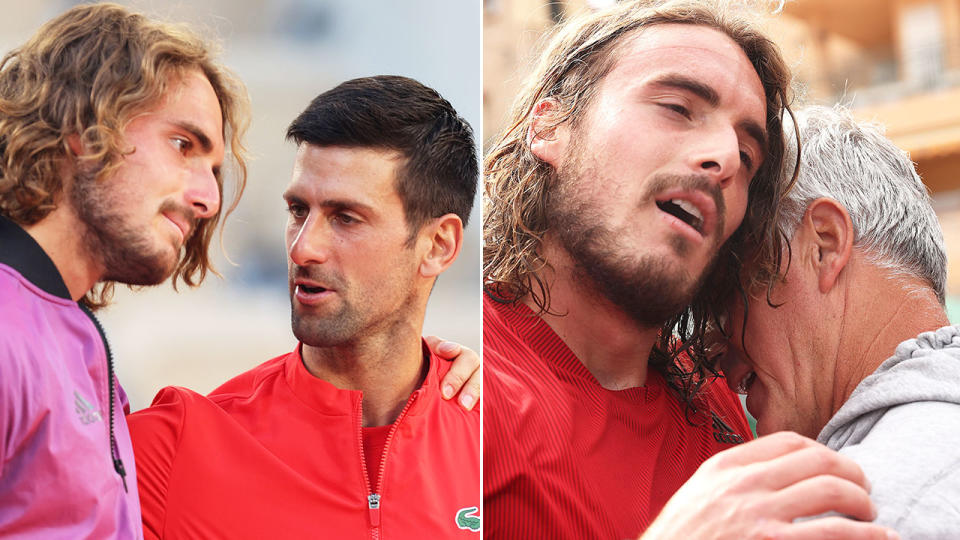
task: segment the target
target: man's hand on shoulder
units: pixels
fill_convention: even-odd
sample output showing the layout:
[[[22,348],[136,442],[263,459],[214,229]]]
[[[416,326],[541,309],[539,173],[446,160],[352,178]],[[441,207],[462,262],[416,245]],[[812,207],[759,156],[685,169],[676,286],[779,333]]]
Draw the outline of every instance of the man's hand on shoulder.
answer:
[[[453,342],[443,340],[435,336],[426,336],[425,340],[432,351],[441,358],[453,361],[452,366],[441,382],[441,395],[448,400],[459,394],[458,402],[464,409],[469,411],[478,403],[481,396],[481,382],[482,374],[480,357],[477,353],[470,349]]]
[[[791,432],[782,432],[763,437],[717,454],[702,464],[695,474],[676,492],[640,540],[662,540],[680,538],[714,540],[776,538],[786,540],[826,539],[889,540],[900,538],[892,530],[869,522],[876,517],[876,509],[869,497],[869,484],[860,467],[848,457],[841,455],[810,439]],[[831,511],[852,517],[827,517],[793,523],[794,519],[822,514]]]

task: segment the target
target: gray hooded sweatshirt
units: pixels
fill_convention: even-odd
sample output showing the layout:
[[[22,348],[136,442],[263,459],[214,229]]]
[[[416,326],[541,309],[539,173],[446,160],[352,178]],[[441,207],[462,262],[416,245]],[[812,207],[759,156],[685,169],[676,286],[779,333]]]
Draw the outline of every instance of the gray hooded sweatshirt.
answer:
[[[892,527],[906,540],[937,539],[960,539],[960,325],[952,325],[919,335],[898,345],[893,356],[887,360],[872,374],[864,379],[819,434],[817,441],[852,458],[861,466],[872,485],[871,497],[878,509],[877,523]]]

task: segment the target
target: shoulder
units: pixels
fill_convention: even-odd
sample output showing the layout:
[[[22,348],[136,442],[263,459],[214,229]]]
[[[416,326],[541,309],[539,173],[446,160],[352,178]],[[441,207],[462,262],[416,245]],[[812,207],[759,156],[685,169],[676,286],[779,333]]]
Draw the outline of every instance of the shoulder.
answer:
[[[206,398],[190,390],[178,387],[166,387],[159,391],[150,407],[126,416],[134,453],[137,481],[144,531],[148,538],[161,537],[166,514],[168,490],[175,466],[184,426],[189,411]]]
[[[47,321],[47,312],[52,309],[59,310],[77,309],[74,303],[64,301],[52,304],[38,291],[34,291],[32,285],[21,278],[7,267],[0,265],[0,356],[15,353],[29,352],[31,345],[39,346],[43,344],[39,340],[50,340],[56,338],[53,328],[47,324],[44,332],[44,325]]]
[[[149,407],[131,414],[126,417],[136,455],[135,458],[139,469],[148,462],[165,461],[165,466],[170,467],[187,416],[199,408],[203,408],[207,401],[202,395],[185,388],[170,386],[160,390]]]
[[[960,455],[956,450],[960,445],[960,404],[954,403],[926,401],[905,404],[886,410],[860,442],[841,448],[840,452],[852,458],[862,467],[872,486],[871,496],[878,508],[878,522],[893,527],[907,537],[936,537],[943,532],[960,530],[960,509],[954,503],[960,499]]]
[[[206,396],[185,388],[173,386],[160,389],[150,407],[128,415],[127,419],[134,445],[138,464],[143,460],[164,461],[164,466],[171,466],[185,428],[189,426],[202,425],[213,426],[229,415],[227,408],[236,399],[242,400],[253,395],[264,385],[282,375],[285,358],[290,355],[286,354],[274,358],[225,382]]]
[[[93,358],[94,343],[101,340],[92,323],[74,302],[46,295],[21,278],[8,267],[0,264],[0,404],[5,409],[12,407],[23,407],[11,412],[22,413],[43,400],[40,396],[56,389],[57,381],[89,380],[91,376],[83,365],[87,358]]]
[[[273,358],[253,368],[230,379],[212,391],[208,396],[213,402],[224,404],[237,399],[245,399],[258,392],[258,390],[283,378],[286,364],[290,357],[298,354],[294,351]]]

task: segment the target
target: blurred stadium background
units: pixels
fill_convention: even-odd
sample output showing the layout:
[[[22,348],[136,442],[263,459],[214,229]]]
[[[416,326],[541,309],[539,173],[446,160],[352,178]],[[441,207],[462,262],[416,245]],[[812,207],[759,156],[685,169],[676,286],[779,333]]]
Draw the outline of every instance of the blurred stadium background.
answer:
[[[295,147],[283,140],[286,127],[314,96],[348,78],[379,74],[398,74],[412,77],[438,90],[475,128],[479,145],[481,134],[481,47],[480,6],[474,3],[439,0],[364,0],[200,0],[182,1],[145,0],[118,2],[165,21],[185,22],[222,44],[222,60],[246,82],[252,101],[252,120],[247,139],[250,156],[248,186],[237,210],[226,222],[223,244],[232,263],[215,247],[217,266],[224,278],[209,277],[199,289],[176,292],[168,284],[138,291],[119,288],[115,303],[100,314],[116,358],[118,374],[135,410],[147,406],[161,386],[180,385],[205,393],[229,378],[272,357],[292,350],[296,342],[289,328],[289,306],[283,238],[286,210],[281,194],[291,175]],[[439,279],[430,303],[424,330],[481,350],[480,277],[480,204],[477,200],[459,261]],[[0,1],[0,48],[4,53],[24,42],[42,23],[79,2],[61,0]]]

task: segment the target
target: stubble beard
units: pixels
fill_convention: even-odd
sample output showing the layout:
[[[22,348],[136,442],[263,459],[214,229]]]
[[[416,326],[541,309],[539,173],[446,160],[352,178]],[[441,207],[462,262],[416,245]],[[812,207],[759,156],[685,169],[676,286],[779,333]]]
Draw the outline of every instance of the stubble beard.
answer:
[[[591,207],[573,188],[586,175],[597,175],[596,170],[581,167],[581,159],[572,162],[571,173],[560,172],[555,179],[556,183],[547,205],[547,220],[549,229],[572,260],[574,283],[590,292],[598,294],[620,309],[642,328],[655,328],[661,326],[688,306],[717,260],[717,254],[696,278],[683,266],[672,264],[653,254],[625,252],[618,240],[619,233],[603,225],[605,217],[603,209]],[[650,198],[665,185],[699,183],[698,180],[664,176],[652,178],[646,192]],[[681,259],[690,251],[690,244],[677,233],[668,239],[673,250]],[[723,203],[721,196],[717,208],[722,220],[717,230],[722,230]]]
[[[344,299],[343,304],[335,313],[320,315],[300,312],[295,299],[291,290],[291,325],[294,336],[300,341],[307,345],[315,347],[333,347],[343,345],[353,340],[362,326],[360,318],[355,309]]]
[[[344,278],[340,274],[312,267],[308,268],[294,265],[289,270],[289,287],[291,306],[291,325],[294,336],[304,344],[314,347],[336,347],[350,344],[381,331],[390,332],[391,321],[399,321],[402,325],[409,317],[408,310],[403,306],[413,306],[412,288],[401,293],[406,300],[399,302],[401,309],[381,313],[369,308],[381,302],[377,298],[364,296],[351,298],[349,286]],[[333,312],[315,313],[311,312],[312,308],[308,306],[299,306],[294,296],[295,292],[294,281],[296,277],[305,277],[324,284],[334,290],[341,305]],[[383,289],[390,289],[388,285],[384,282]],[[355,305],[357,301],[362,302],[363,306]]]
[[[83,226],[81,241],[86,252],[99,259],[104,269],[103,281],[113,281],[130,285],[148,286],[160,284],[171,275],[179,260],[179,251],[163,246],[156,246],[150,230],[139,229],[131,225],[131,218],[123,212],[130,203],[117,196],[117,190],[123,187],[108,185],[118,183],[113,179],[96,179],[99,168],[76,171],[69,198]]]

